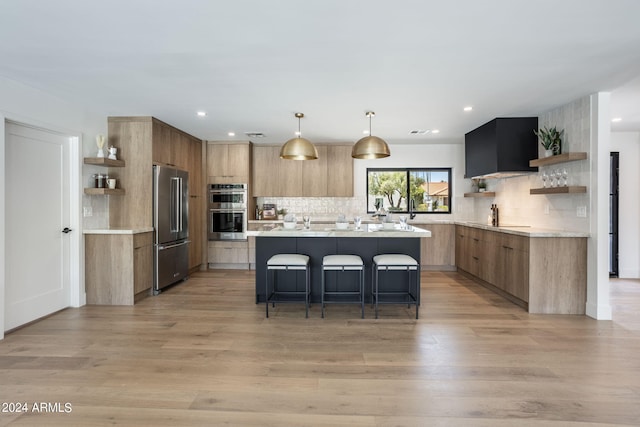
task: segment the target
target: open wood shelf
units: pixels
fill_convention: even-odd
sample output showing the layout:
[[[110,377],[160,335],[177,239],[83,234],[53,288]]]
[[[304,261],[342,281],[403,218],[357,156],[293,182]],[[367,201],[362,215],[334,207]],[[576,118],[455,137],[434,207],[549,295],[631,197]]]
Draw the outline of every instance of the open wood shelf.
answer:
[[[534,159],[529,161],[529,167],[537,167],[550,165],[574,161],[583,160],[587,158],[587,152],[569,152],[544,158]]]
[[[85,188],[83,193],[90,195],[124,195],[125,193],[124,189],[120,189],[116,188],[117,189],[99,188]]]
[[[564,187],[560,187],[540,188],[534,188],[530,189],[530,194],[534,195],[535,194],[565,194],[582,193],[586,193],[586,186],[568,186]]]
[[[480,192],[464,193],[464,197],[495,197],[496,192],[488,192],[484,191],[486,192]]]
[[[84,164],[88,164],[101,166],[114,167],[125,167],[125,160],[115,160],[109,159],[105,157],[100,158],[96,157],[92,158],[84,158]]]

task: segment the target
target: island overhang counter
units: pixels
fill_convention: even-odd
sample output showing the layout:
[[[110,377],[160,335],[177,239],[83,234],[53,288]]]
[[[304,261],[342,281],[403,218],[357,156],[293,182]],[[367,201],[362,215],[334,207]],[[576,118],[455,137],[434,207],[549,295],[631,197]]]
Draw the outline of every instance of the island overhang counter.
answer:
[[[355,230],[352,224],[345,230],[337,229],[326,224],[315,224],[308,230],[299,225],[294,229],[284,229],[280,224],[262,226],[259,230],[247,232],[256,238],[256,303],[264,302],[266,297],[266,262],[271,256],[284,253],[302,254],[310,256],[311,284],[311,302],[316,303],[321,301],[322,260],[325,255],[359,255],[365,264],[365,298],[369,300],[371,289],[371,268],[373,256],[381,254],[404,254],[412,257],[419,262],[421,255],[420,238],[431,237],[431,232],[417,227],[409,226],[407,230],[400,229],[398,225],[392,230],[382,229],[381,224],[363,224],[360,230]],[[297,277],[293,274],[281,280],[290,281],[284,285],[295,287],[297,282],[303,282],[303,276]],[[352,286],[352,278],[340,278],[337,286]],[[407,285],[402,283],[404,279],[394,280],[393,286],[400,288]]]

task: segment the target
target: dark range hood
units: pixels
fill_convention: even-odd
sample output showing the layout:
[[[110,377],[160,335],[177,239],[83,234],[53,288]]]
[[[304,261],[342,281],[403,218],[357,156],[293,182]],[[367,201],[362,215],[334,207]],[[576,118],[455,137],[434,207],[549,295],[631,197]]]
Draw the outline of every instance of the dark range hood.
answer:
[[[465,135],[465,178],[482,178],[515,176],[538,171],[536,167],[529,167],[529,161],[538,157],[537,138],[533,131],[538,129],[538,117],[518,117],[516,118],[497,118],[479,127]]]

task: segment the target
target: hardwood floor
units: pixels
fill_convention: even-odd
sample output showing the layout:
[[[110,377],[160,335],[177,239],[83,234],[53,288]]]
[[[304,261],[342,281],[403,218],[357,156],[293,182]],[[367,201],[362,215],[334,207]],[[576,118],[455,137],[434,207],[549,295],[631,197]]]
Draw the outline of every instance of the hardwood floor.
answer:
[[[133,307],[86,306],[78,309],[68,309],[7,335],[0,343],[0,397],[5,411],[10,403],[28,403],[28,413],[0,413],[0,425],[99,426],[107,425],[184,426],[234,425],[263,426],[565,426],[639,425],[640,413],[640,281],[612,281],[612,303],[616,312],[614,321],[598,321],[582,316],[532,315],[454,272],[422,272],[421,319],[414,320],[415,311],[404,306],[381,306],[379,320],[374,320],[369,306],[363,321],[356,306],[328,305],[326,319],[320,319],[320,305],[314,305],[307,320],[302,305],[278,305],[265,320],[264,305],[255,305],[253,271],[217,271],[202,273],[156,297],[149,297]],[[33,412],[33,404],[50,403],[49,411]]]

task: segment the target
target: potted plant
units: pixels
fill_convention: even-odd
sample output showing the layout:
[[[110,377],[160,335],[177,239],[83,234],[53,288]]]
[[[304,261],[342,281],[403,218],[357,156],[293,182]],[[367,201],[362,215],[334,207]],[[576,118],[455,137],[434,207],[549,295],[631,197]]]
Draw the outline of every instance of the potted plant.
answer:
[[[564,130],[558,131],[555,126],[549,129],[546,126],[539,130],[534,129],[534,133],[540,140],[541,144],[545,150],[545,157],[549,157],[553,155],[561,154],[561,138]]]
[[[283,220],[285,215],[287,214],[287,209],[282,208],[277,210],[277,217],[279,220]]]
[[[478,190],[478,192],[482,192],[481,193],[486,191],[487,185],[486,181],[483,179],[479,179],[477,184]]]

